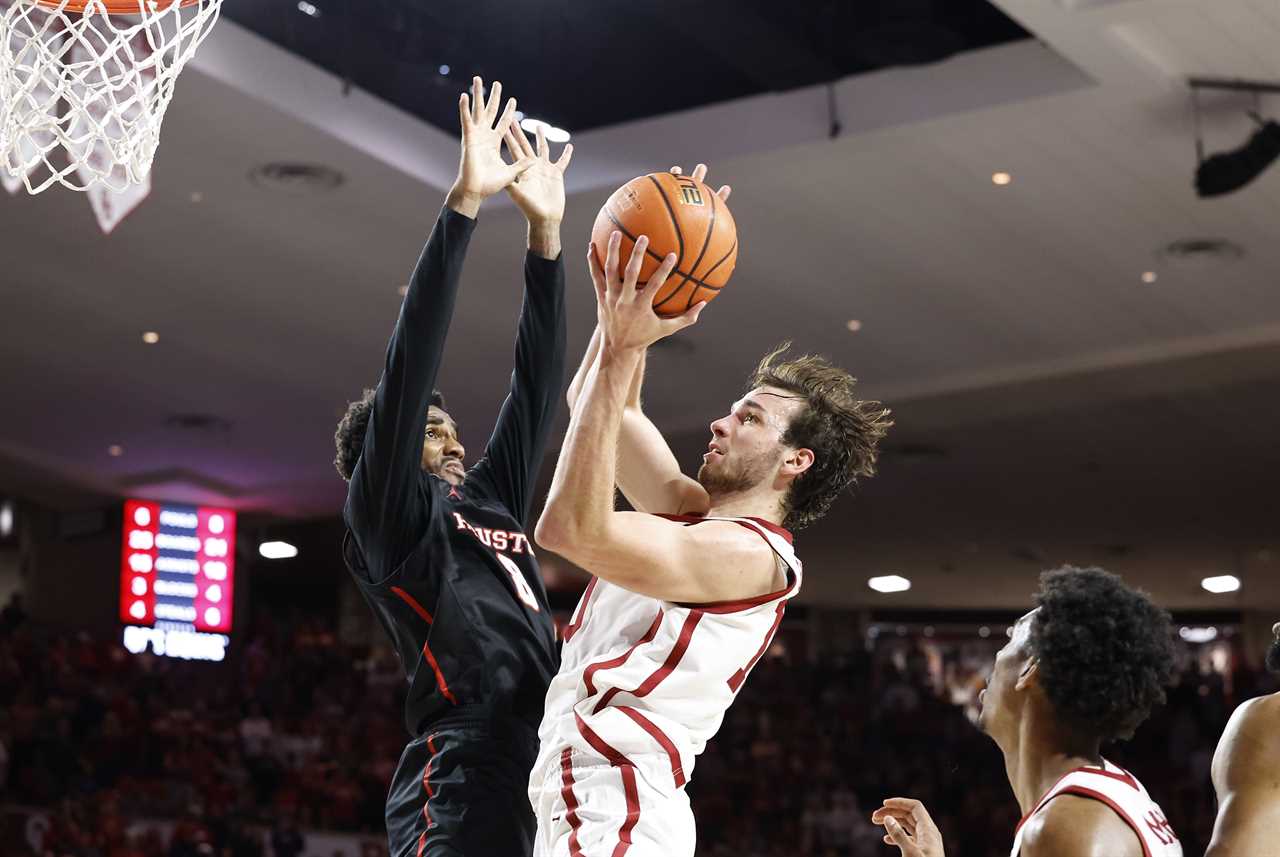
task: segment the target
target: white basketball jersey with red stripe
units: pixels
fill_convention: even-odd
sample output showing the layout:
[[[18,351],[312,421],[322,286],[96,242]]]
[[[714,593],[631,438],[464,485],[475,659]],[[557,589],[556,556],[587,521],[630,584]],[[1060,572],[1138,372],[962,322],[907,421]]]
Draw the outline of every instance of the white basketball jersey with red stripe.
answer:
[[[762,657],[780,624],[785,606],[801,587],[802,567],[791,546],[790,534],[773,524],[754,518],[709,518],[664,516],[691,526],[710,520],[733,521],[758,533],[776,554],[787,576],[785,588],[748,600],[713,604],[683,605],[643,596],[593,577],[564,633],[561,669],[549,687],[540,735],[541,753],[535,772],[549,764],[556,766],[565,747],[613,763],[625,762],[668,771],[665,786],[680,789],[688,779],[696,757],[721,726],[723,717],[755,663]]]
[[[1141,841],[1144,857],[1182,857],[1183,851],[1179,841],[1163,812],[1133,775],[1104,759],[1104,768],[1086,767],[1078,768],[1063,776],[1019,823],[1010,857],[1019,857],[1026,823],[1045,808],[1052,799],[1063,793],[1094,799],[1105,803],[1131,827]]]

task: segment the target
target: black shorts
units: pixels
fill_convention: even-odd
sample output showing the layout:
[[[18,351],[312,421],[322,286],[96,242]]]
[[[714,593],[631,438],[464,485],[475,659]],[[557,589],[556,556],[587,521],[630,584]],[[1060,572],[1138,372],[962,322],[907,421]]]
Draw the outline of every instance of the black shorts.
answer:
[[[500,720],[461,707],[428,727],[422,736],[410,742],[403,753],[393,779],[387,801],[386,818],[390,857],[528,857],[532,852],[536,823],[528,798],[529,774],[538,754],[537,730],[522,721]]]

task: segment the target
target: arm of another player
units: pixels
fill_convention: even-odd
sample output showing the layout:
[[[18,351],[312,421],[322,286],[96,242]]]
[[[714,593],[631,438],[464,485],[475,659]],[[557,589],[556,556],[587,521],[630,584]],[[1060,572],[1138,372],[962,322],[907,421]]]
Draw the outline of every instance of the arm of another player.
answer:
[[[539,543],[609,581],[639,593],[664,600],[695,603],[746,598],[773,591],[778,574],[772,550],[749,530],[727,521],[685,526],[646,514],[613,510],[619,435],[627,398],[645,349],[656,340],[695,323],[704,305],[700,304],[678,318],[662,319],[652,309],[652,296],[674,268],[675,254],[669,254],[643,290],[635,287],[648,242],[644,236],[639,237],[624,276],[619,274],[620,233],[613,233],[603,269],[589,249],[588,256],[597,295],[601,339],[597,358],[583,383],[557,467],[549,499],[535,533]]]
[[[1273,696],[1244,703],[1236,710],[1223,733],[1214,761],[1213,776],[1219,807],[1212,838],[1205,857],[1250,857],[1263,854],[1276,845],[1280,822],[1280,742],[1276,736],[1276,724],[1280,722],[1280,697]]]
[[[525,289],[515,348],[515,365],[508,393],[481,462],[477,464],[474,473],[488,478],[512,515],[524,525],[528,511],[531,490],[544,457],[546,441],[554,421],[565,372],[566,327],[564,297],[565,275],[560,243],[560,227],[565,207],[564,174],[573,154],[572,145],[566,145],[558,160],[553,161],[543,130],[538,129],[536,151],[516,122],[511,124],[506,136],[507,147],[519,158],[531,160],[533,165],[506,189],[528,220],[528,251],[525,261]]]
[[[480,78],[474,78],[471,96],[463,93],[459,102],[462,137],[459,175],[411,277],[409,288],[387,349],[384,371],[377,387],[361,454],[349,485],[345,516],[374,574],[381,577],[393,571],[421,533],[430,498],[419,490],[421,459],[428,410],[456,300],[462,267],[481,201],[504,186],[529,166],[528,161],[507,165],[500,155],[502,134],[514,115],[515,101],[509,101],[500,119],[501,83],[493,83],[486,103]]]

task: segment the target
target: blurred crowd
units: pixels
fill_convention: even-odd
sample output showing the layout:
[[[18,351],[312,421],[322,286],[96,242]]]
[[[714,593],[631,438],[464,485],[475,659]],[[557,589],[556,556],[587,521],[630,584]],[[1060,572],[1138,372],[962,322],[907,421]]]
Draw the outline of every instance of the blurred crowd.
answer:
[[[12,603],[0,616],[0,804],[41,807],[49,818],[40,857],[299,857],[315,830],[363,833],[358,850],[323,857],[382,857],[382,815],[386,790],[406,737],[400,717],[403,683],[398,662],[388,649],[352,649],[315,619],[272,620],[237,639],[225,663],[198,663],[127,653],[117,640],[56,634],[32,625]],[[941,656],[926,641],[907,638],[812,664],[777,651],[758,665],[719,734],[697,762],[690,789],[699,825],[699,853],[719,857],[864,857],[893,855],[867,817],[884,796],[907,795],[926,801],[947,838],[949,857],[1005,857],[1018,815],[997,748],[971,725],[971,695],[980,683],[976,666]],[[1204,852],[1216,810],[1207,768],[1218,737],[1237,700],[1276,688],[1264,677],[1235,671],[1231,683],[1190,656],[1169,702],[1131,743],[1108,750],[1111,759],[1135,771],[1162,805],[1190,856]],[[18,854],[30,854],[23,831],[0,831]]]

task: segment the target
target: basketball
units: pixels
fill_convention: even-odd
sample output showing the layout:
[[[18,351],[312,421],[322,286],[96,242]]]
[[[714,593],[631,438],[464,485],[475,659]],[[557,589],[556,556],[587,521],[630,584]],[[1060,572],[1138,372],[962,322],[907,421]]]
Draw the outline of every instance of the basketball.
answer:
[[[638,283],[644,286],[668,253],[676,253],[677,265],[664,285],[655,293],[653,303],[657,314],[668,317],[680,315],[697,303],[715,299],[727,283],[735,268],[738,252],[736,225],[727,205],[709,186],[688,176],[662,172],[634,178],[613,193],[598,213],[592,232],[593,251],[603,266],[610,236],[614,230],[621,232],[620,265],[625,267],[638,236],[647,235],[650,241]]]

